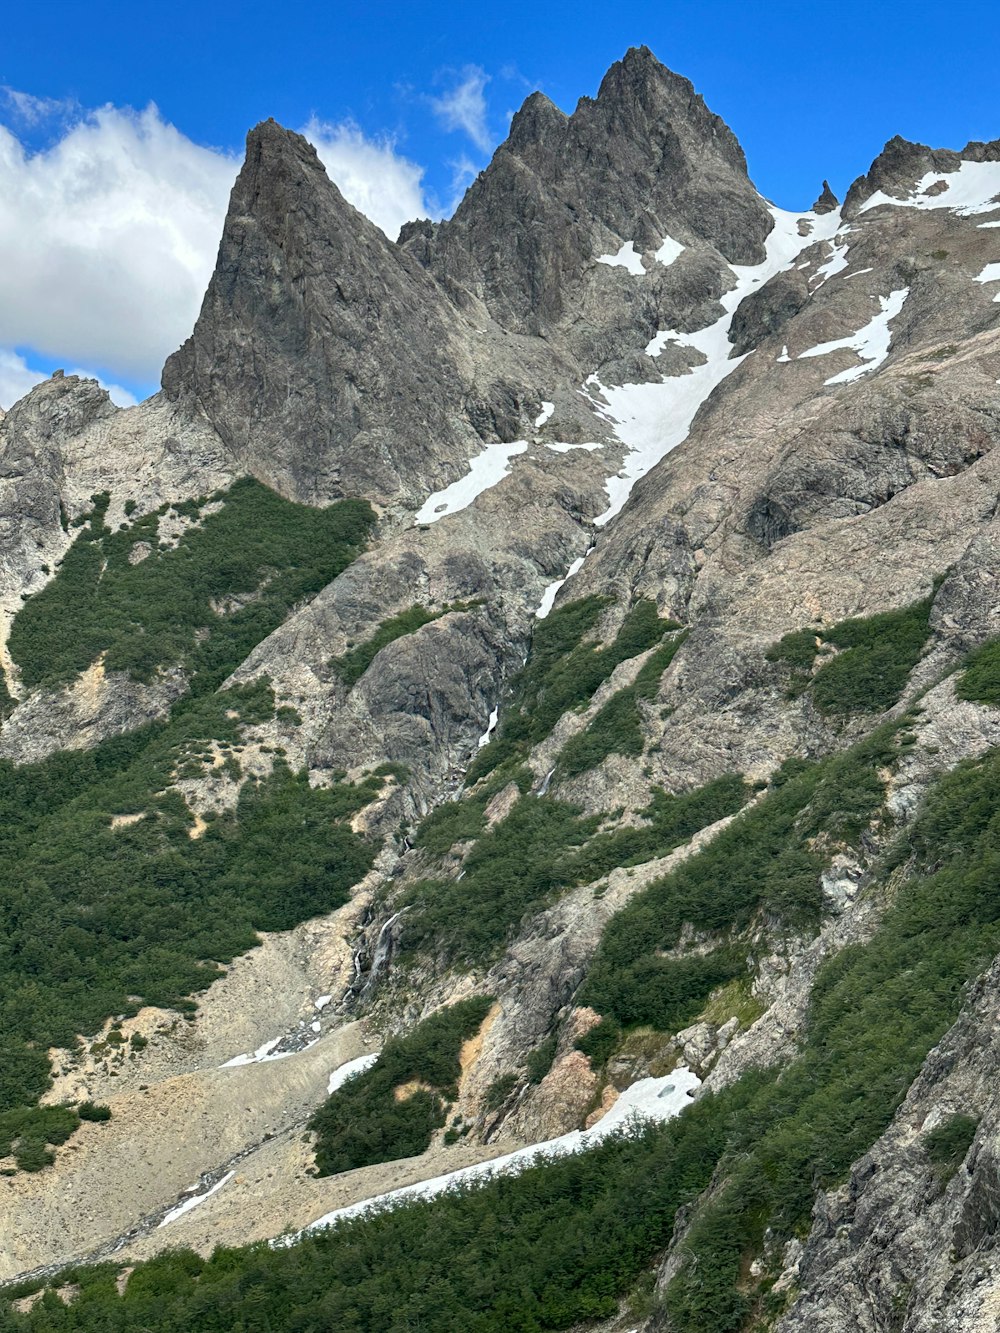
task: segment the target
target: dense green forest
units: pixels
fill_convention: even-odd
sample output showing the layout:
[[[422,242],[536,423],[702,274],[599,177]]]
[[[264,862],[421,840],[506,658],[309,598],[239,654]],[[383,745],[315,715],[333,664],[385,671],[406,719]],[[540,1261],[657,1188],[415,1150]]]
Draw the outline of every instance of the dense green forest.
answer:
[[[750,793],[739,777],[729,775],[681,796],[657,790],[640,826],[599,833],[600,817],[582,817],[577,807],[548,796],[522,793],[507,816],[484,832],[484,811],[495,786],[437,808],[415,835],[415,844],[441,855],[461,839],[475,839],[462,864],[463,878],[420,879],[408,892],[409,907],[401,942],[405,953],[413,951],[469,961],[481,961],[497,955],[525,915],[540,910],[562,890],[595,881],[617,867],[633,865],[667,854],[707,825],[740,809]]]
[[[654,602],[642,598],[630,609],[612,644],[602,648],[590,638],[609,602],[605,598],[590,596],[560,607],[535,626],[528,662],[512,683],[512,692],[496,737],[480,751],[467,773],[466,782],[470,786],[502,766],[506,770],[522,762],[532,747],[549,734],[557,721],[568,709],[585,706],[618,665],[659,644],[664,635],[679,628],[676,622],[658,618]],[[659,671],[666,670],[672,651]]]
[[[926,1054],[961,1008],[964,987],[1000,948],[1000,756],[995,752],[942,778],[878,872],[879,884],[892,874],[905,877],[870,944],[850,947],[821,966],[799,1053],[783,1071],[752,1073],[720,1096],[706,1096],[665,1126],[619,1137],[587,1153],[530,1168],[523,1174],[343,1223],[288,1247],[220,1250],[208,1261],[187,1252],[166,1254],[135,1269],[122,1297],[115,1292],[113,1264],[61,1276],[81,1282],[81,1295],[67,1307],[52,1293],[25,1316],[1,1316],[0,1328],[158,1333],[344,1330],[396,1333],[406,1330],[540,1333],[611,1313],[672,1235],[676,1208],[697,1198],[715,1171],[721,1188],[691,1214],[683,1266],[666,1291],[664,1302],[681,1333],[738,1333],[755,1314],[776,1313],[783,1298],[769,1293],[774,1271],[748,1282],[745,1256],[759,1252],[767,1228],[775,1244],[807,1225],[816,1189],[834,1184],[885,1129]],[[815,782],[811,817],[843,831],[857,829],[867,807],[846,782]],[[970,1140],[970,1124],[958,1123],[924,1140],[928,1180],[952,1168]]]
[[[788,633],[766,653],[769,661],[784,663],[789,672],[789,692],[794,695],[810,690],[817,707],[825,714],[880,713],[896,704],[930,634],[929,618],[933,600],[932,596],[904,608],[867,617],[847,620],[826,628],[808,628]],[[816,668],[817,655],[824,658]]]
[[[283,619],[297,602],[319,591],[347,566],[365,542],[375,516],[366,502],[349,500],[318,509],[288,501],[249,477],[208,498],[166,506],[113,532],[104,522],[110,498],[106,493],[93,496],[94,506],[47,586],[26,601],[13,623],[8,646],[26,687],[64,682],[91,665],[103,652],[106,671],[125,670],[136,679],[151,680],[159,669],[180,664],[192,679],[194,693],[214,690]],[[169,517],[180,530],[175,542],[159,539],[161,521]]]
[[[320,511],[293,504],[249,479],[208,500],[174,507],[186,523],[175,546],[156,544],[161,511],[113,533],[103,523],[108,497],[100,495],[51,583],[26,603],[14,620],[9,644],[28,686],[65,680],[105,653],[106,666],[146,678],[165,665],[183,665],[193,685],[166,719],[84,751],[62,751],[37,764],[0,766],[0,1150],[13,1148],[19,1167],[34,1170],[51,1160],[46,1144],[62,1143],[80,1121],[74,1109],[33,1105],[50,1084],[49,1046],[76,1048],[77,1034],[97,1031],[112,1015],[133,1013],[144,1003],[183,1007],[219,974],[219,966],[255,944],[258,931],[283,929],[341,904],[372,863],[376,848],[350,831],[349,817],[379,793],[381,778],[314,789],[275,755],[271,776],[243,784],[235,809],[211,813],[201,837],[175,780],[200,776],[218,760],[234,779],[241,775],[239,752],[248,729],[275,717],[274,695],[265,681],[220,692],[216,688],[295,604],[333,578],[362,546],[373,518],[369,507],[349,500]],[[135,565],[128,556],[138,541],[150,549]]]
[[[388,1039],[374,1065],[336,1090],[314,1114],[308,1127],[316,1133],[316,1164],[319,1175],[333,1174],[371,1164],[417,1155],[428,1148],[434,1130],[444,1126],[447,1104],[457,1096],[462,1043],[478,1031],[491,1006],[491,998],[475,997],[451,1005],[430,1016],[405,1035]]]
[[[799,930],[816,927],[823,911],[820,877],[836,844],[852,842],[878,813],[884,798],[884,772],[897,758],[895,727],[886,726],[852,749],[819,762],[788,761],[772,781],[772,789],[752,808],[746,811],[701,852],[640,892],[609,922],[580,993],[580,999],[619,1024],[649,1024],[665,1032],[682,1027],[700,1012],[711,991],[723,982],[747,975],[750,943],[739,934],[760,911],[776,923]],[[685,925],[714,945],[686,953],[678,948]],[[816,842],[822,832],[827,850]]]
[[[540,911],[561,891],[599,879],[613,869],[665,855],[708,824],[739,809],[750,793],[738,776],[728,775],[698,790],[676,796],[656,792],[640,827],[600,832],[601,818],[583,817],[575,805],[531,792],[532,774],[522,761],[568,707],[584,706],[617,665],[653,648],[632,685],[615,693],[586,729],[565,746],[558,760],[559,776],[571,776],[593,766],[610,753],[636,754],[643,748],[637,700],[654,698],[660,680],[685,638],[674,622],[659,619],[653,602],[640,599],[627,615],[613,643],[604,649],[586,639],[607,605],[603,598],[589,597],[560,608],[537,625],[527,663],[513,683],[511,701],[498,735],[480,751],[467,775],[467,789],[460,800],[443,803],[429,814],[414,834],[414,845],[433,857],[446,857],[460,843],[473,842],[462,859],[462,877],[426,877],[412,886],[402,944],[404,952],[432,953],[450,960],[484,961],[498,954],[525,915]],[[494,797],[511,782],[519,789],[519,797],[505,817],[486,829],[486,809]]]
[[[19,1119],[22,1156],[37,1157],[37,1138],[59,1143],[63,1125],[40,1111],[26,1121],[23,1110],[49,1086],[48,1046],[75,1047],[77,1033],[95,1032],[111,1015],[134,1012],[144,1003],[185,1007],[185,997],[209,985],[222,964],[255,944],[258,930],[280,930],[346,902],[350,887],[367,872],[377,849],[349,829],[348,818],[378,794],[382,778],[314,788],[277,758],[270,778],[244,783],[235,809],[217,814],[200,838],[191,836],[195,823],[181,795],[169,784],[178,771],[202,770],[217,746],[235,758],[244,728],[274,715],[270,687],[254,684],[182,702],[169,720],[86,751],[59,754],[38,765],[0,764],[0,1028],[4,1033],[0,1080],[0,1136],[6,1113]],[[119,815],[133,816],[133,822],[115,824]]]

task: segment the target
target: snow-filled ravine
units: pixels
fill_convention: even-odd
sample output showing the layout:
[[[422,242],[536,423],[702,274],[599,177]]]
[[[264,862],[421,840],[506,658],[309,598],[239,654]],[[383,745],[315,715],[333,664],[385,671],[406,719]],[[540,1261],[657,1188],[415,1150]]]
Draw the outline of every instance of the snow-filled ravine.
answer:
[[[493,486],[510,472],[512,458],[526,451],[528,445],[525,441],[487,444],[482,453],[471,459],[468,473],[442,490],[430,495],[416,515],[414,521],[415,525],[426,525],[467,508],[479,495]]]
[[[608,1113],[590,1129],[573,1131],[560,1137],[523,1148],[497,1158],[394,1190],[327,1213],[304,1229],[310,1231],[378,1209],[416,1199],[430,1199],[457,1185],[486,1181],[500,1174],[516,1174],[530,1166],[548,1159],[588,1150],[615,1132],[636,1124],[667,1121],[675,1117],[690,1104],[692,1095],[700,1084],[698,1077],[686,1067],[680,1067],[666,1077],[641,1079],[625,1090]],[[274,1241],[277,1246],[294,1240],[294,1236]]]
[[[236,1171],[230,1170],[217,1181],[208,1188],[203,1188],[199,1185],[193,1186],[192,1190],[202,1190],[198,1193],[191,1193],[177,1205],[166,1213],[158,1225],[164,1227],[191,1211],[220,1190],[234,1177]]]
[[[630,450],[619,473],[607,482],[609,506],[595,521],[602,527],[621,511],[636,481],[687,438],[696,413],[714,389],[745,360],[745,356],[733,357],[729,334],[734,313],[743,299],[793,262],[804,249],[822,240],[832,240],[840,228],[839,210],[824,214],[790,212],[768,205],[775,225],[765,241],[766,258],[760,265],[731,267],[736,279],[734,287],[720,298],[724,313],[715,323],[690,335],[671,330],[659,331],[647,348],[649,356],[658,356],[669,343],[697,350],[707,359],[686,373],[667,377],[659,382],[610,387],[602,385],[595,374],[590,376],[585,387],[596,397],[595,406],[615,430],[617,437]],[[799,223],[805,223],[805,235],[800,234]]]
[[[743,362],[746,356],[733,356],[729,333],[735,312],[742,300],[795,261],[802,251],[820,241],[832,241],[842,230],[839,210],[824,214],[791,212],[768,205],[774,224],[765,242],[765,260],[759,265],[730,265],[736,284],[719,299],[724,313],[712,324],[690,335],[671,330],[659,330],[645,350],[655,359],[671,343],[698,351],[705,361],[683,374],[668,376],[659,382],[604,386],[593,373],[582,386],[596,412],[607,421],[627,451],[619,472],[606,480],[608,507],[594,522],[602,528],[621,511],[636,482],[688,437],[695,415],[714,389]],[[490,445],[470,463],[468,474],[427,499],[413,521],[420,526],[461,511],[510,472],[512,459],[528,449],[526,441]],[[627,241],[615,255],[598,256],[598,262],[626,269],[631,277],[647,276],[633,243]],[[576,558],[563,576],[546,586],[536,616],[546,618],[560,589],[582,566],[583,558]],[[655,257],[662,264],[672,263],[685,248],[667,236]],[[820,272],[824,279],[839,271],[847,248],[837,249]],[[545,402],[535,428],[545,425],[551,415],[551,404]],[[546,442],[551,449],[598,448],[594,445],[560,445]]]

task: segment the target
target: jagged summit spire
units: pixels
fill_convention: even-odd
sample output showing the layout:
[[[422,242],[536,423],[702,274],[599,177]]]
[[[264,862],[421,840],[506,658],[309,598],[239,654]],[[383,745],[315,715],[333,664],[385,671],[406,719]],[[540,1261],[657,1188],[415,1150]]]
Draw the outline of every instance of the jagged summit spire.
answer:
[[[839,205],[839,200],[831,188],[828,181],[824,179],[822,183],[822,191],[812,206],[811,211],[820,214],[827,214],[836,210]]]
[[[561,132],[570,118],[541,91],[535,91],[529,95],[511,120],[506,146],[513,151],[524,151],[548,135]]]

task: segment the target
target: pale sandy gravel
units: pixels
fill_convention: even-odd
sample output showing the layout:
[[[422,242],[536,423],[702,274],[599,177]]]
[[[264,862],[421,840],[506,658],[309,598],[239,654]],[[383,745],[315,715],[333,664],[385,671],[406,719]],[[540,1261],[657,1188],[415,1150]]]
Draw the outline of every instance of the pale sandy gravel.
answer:
[[[329,1033],[309,1049],[282,1060],[188,1073],[109,1099],[114,1118],[105,1124],[84,1124],[69,1144],[60,1150],[55,1167],[35,1175],[20,1174],[0,1180],[0,1279],[45,1264],[86,1255],[135,1226],[145,1216],[166,1210],[204,1172],[217,1170],[268,1134],[280,1135],[296,1128],[324,1098],[330,1071],[367,1050],[360,1025],[352,1024]],[[160,1248],[167,1239],[167,1227],[159,1235]]]
[[[135,1030],[149,1037],[149,1046],[135,1054],[126,1044],[119,1057],[102,1064],[90,1058],[58,1078],[48,1101],[89,1097],[112,1106],[113,1119],[105,1123],[86,1123],[56,1154],[55,1166],[37,1174],[0,1178],[0,1280],[29,1269],[86,1255],[169,1207],[205,1172],[219,1172],[234,1157],[256,1147],[267,1134],[279,1136],[299,1128],[325,1097],[329,1075],[336,1067],[376,1047],[359,1024],[345,1024],[328,1008],[317,1012],[314,1001],[321,994],[340,994],[351,964],[349,942],[367,897],[368,885],[345,908],[286,932],[264,936],[261,945],[235,961],[224,976],[202,996],[196,1021],[148,1008],[122,1025],[126,1038]],[[323,1027],[314,1046],[282,1059],[222,1069],[227,1060],[318,1019]]]
[[[317,1178],[306,1175],[306,1169],[312,1165],[312,1151],[299,1132],[265,1145],[236,1168],[236,1176],[221,1190],[175,1222],[148,1233],[125,1247],[119,1257],[130,1260],[149,1258],[167,1246],[188,1246],[208,1255],[216,1245],[236,1245],[271,1238],[288,1231],[298,1231],[334,1209],[495,1157],[511,1150],[512,1143],[464,1144],[433,1148],[421,1156],[368,1167],[331,1177]]]

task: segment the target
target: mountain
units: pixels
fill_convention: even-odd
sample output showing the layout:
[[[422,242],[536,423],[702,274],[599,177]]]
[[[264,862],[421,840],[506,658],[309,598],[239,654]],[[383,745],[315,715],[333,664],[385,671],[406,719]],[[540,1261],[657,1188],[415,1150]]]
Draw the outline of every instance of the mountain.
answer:
[[[408,223],[394,244],[346,203],[305,140],[268,121],[251,131],[201,315],[152,399],[124,412],[93,382],[56,374],[0,418],[0,881],[2,888],[0,1118],[0,1328],[547,1329],[923,1333],[995,1327],[1000,1207],[996,846],[1000,776],[1000,263],[1000,140],[951,152],[893,139],[839,205],[825,181],[813,209],[790,214],[759,196],[733,133],[644,47],[628,53],[569,117],[536,92],[449,221]]]

